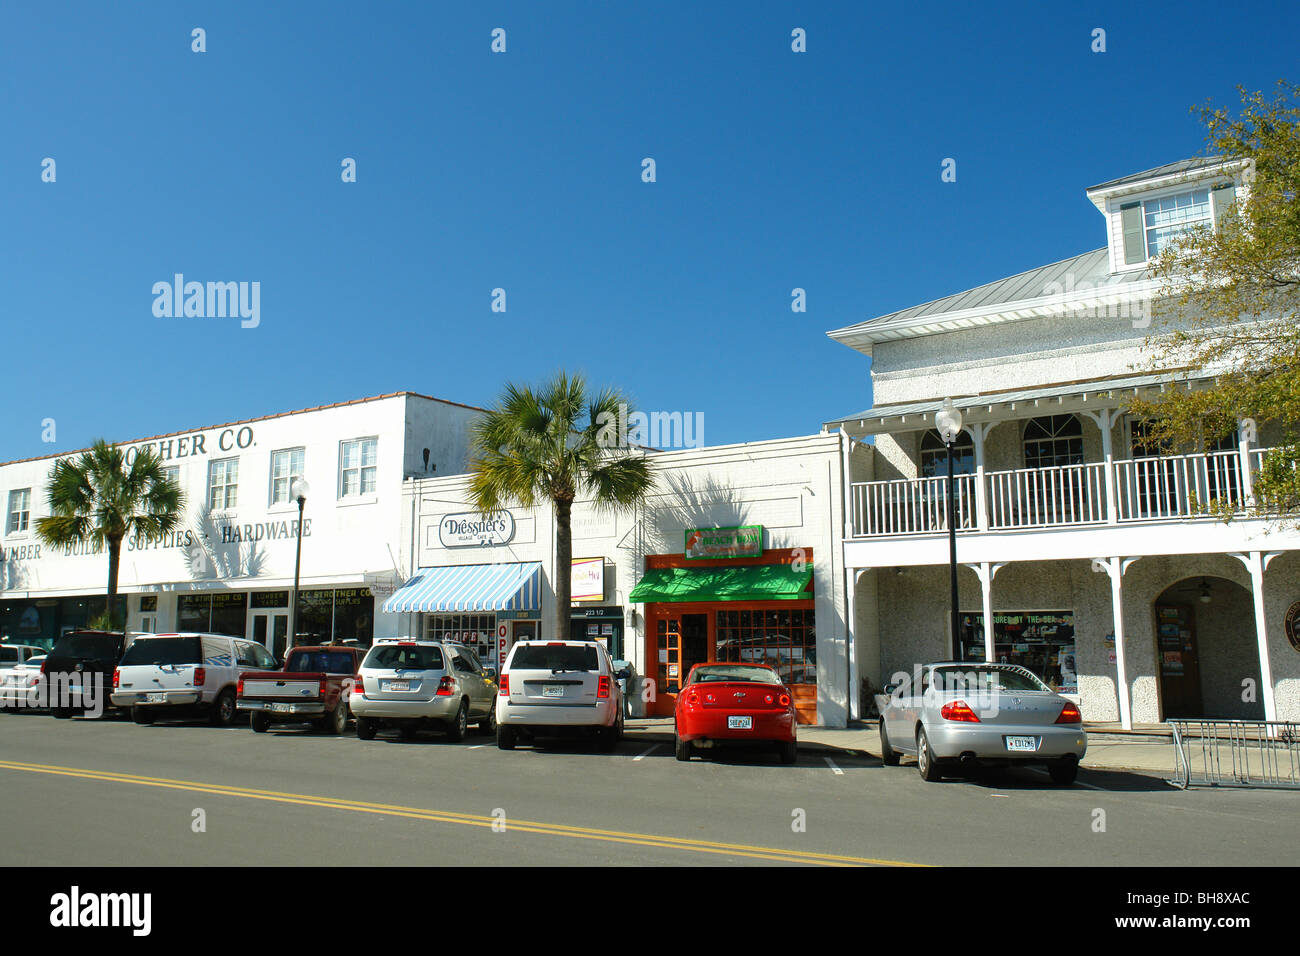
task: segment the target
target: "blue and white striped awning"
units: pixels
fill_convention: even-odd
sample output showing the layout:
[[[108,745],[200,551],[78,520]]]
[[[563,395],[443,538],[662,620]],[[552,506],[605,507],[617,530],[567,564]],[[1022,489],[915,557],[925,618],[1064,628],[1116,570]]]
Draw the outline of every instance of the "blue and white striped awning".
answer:
[[[454,566],[422,569],[384,603],[382,609],[385,613],[535,610],[540,609],[541,593],[541,562],[536,562]]]

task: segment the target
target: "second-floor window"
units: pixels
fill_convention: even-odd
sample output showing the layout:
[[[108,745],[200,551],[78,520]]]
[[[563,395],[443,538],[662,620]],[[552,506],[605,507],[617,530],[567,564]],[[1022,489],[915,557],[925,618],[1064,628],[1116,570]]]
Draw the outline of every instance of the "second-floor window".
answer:
[[[1155,258],[1171,240],[1183,233],[1198,226],[1209,227],[1213,222],[1208,189],[1201,189],[1143,202],[1144,223],[1148,258]]]
[[[209,484],[208,507],[212,510],[233,509],[237,504],[238,458],[212,461],[209,466]]]
[[[947,448],[938,431],[933,429],[923,435],[920,451],[921,477],[947,477]],[[953,469],[955,475],[975,473],[973,440],[969,432],[963,430],[953,444]]]
[[[1081,421],[1073,414],[1042,417],[1030,420],[1025,427],[1024,438],[1024,457],[1026,468],[1043,468],[1083,463],[1083,445]]]
[[[377,438],[366,438],[342,442],[340,452],[340,497],[348,497],[374,494],[377,486]]]
[[[10,534],[28,531],[29,527],[31,488],[13,490],[9,492],[8,513],[6,528],[6,533]]]
[[[305,460],[305,447],[273,451],[271,458],[271,478],[270,501],[272,505],[289,503],[291,499],[291,491],[293,480],[303,477]]]

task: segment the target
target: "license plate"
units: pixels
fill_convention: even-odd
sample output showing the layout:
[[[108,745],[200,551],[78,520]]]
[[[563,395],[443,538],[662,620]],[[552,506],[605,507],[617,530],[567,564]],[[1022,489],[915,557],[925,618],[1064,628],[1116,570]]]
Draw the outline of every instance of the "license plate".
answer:
[[[390,681],[387,688],[391,691],[409,691],[409,681]]]
[[[272,703],[270,709],[274,712],[289,712],[293,709],[291,705],[283,703]]]
[[[559,698],[565,696],[565,688],[561,685],[543,685],[543,697],[548,698]]]
[[[738,729],[745,730],[752,729],[753,716],[728,716],[728,729]]]
[[[1025,751],[1032,752],[1037,750],[1037,738],[1032,736],[1009,736],[1005,738],[1006,740],[1006,746],[1008,751]]]
[[[167,699],[166,693],[149,693],[144,695],[144,701],[148,703],[165,703]]]

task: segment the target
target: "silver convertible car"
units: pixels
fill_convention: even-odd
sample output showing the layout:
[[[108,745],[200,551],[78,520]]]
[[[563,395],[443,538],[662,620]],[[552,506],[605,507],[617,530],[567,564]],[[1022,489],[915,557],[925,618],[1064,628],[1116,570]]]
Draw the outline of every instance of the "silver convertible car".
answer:
[[[888,686],[876,699],[881,716],[880,733],[883,763],[897,766],[902,754],[915,755],[920,775],[927,781],[936,781],[952,770],[1016,763],[1045,765],[1054,783],[1065,785],[1073,782],[1087,746],[1078,706],[1051,690],[1031,672],[1021,666],[975,662],[946,662],[920,666],[909,679]]]

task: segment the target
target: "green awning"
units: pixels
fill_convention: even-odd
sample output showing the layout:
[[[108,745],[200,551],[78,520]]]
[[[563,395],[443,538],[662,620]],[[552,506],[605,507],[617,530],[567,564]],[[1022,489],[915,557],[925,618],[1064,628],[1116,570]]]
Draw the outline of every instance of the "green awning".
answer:
[[[675,602],[802,600],[812,599],[809,589],[812,578],[812,568],[796,571],[792,565],[775,565],[709,568],[671,568],[647,570],[628,598],[629,602],[644,603]]]

